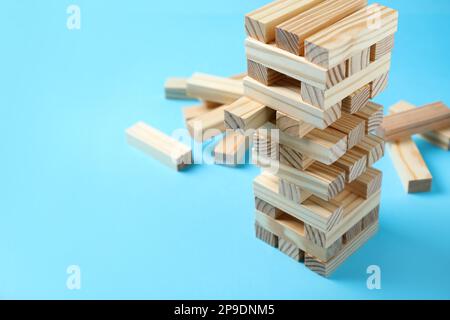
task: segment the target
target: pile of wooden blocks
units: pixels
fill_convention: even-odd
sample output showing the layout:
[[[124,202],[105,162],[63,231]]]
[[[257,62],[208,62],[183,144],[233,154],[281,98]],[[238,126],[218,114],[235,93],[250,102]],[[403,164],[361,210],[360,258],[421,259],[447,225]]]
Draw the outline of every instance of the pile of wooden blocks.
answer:
[[[226,126],[235,129],[247,130],[252,125],[256,125],[253,153],[255,162],[262,168],[262,174],[254,180],[254,192],[256,203],[256,236],[260,239],[321,275],[328,276],[342,263],[376,233],[378,226],[382,173],[372,167],[384,154],[384,140],[375,134],[383,122],[383,107],[371,100],[386,88],[399,13],[394,10],[378,4],[368,5],[367,0],[278,0],[246,15],[245,26],[248,37],[245,42],[248,65],[248,75],[244,80],[244,97],[225,109]],[[277,135],[267,134],[278,128]]]

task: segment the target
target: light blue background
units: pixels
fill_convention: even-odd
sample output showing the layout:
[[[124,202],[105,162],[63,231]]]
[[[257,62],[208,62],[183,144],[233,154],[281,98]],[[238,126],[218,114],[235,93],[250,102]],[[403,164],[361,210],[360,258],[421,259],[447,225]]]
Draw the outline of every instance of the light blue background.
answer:
[[[406,196],[388,155],[378,165],[385,173],[381,217],[381,232],[347,261],[330,280],[323,279],[254,238],[252,180],[259,172],[255,167],[232,169],[216,166],[198,166],[179,175],[126,145],[124,130],[138,120],[143,120],[167,133],[183,126],[181,108],[189,103],[164,101],[163,84],[168,76],[187,76],[196,70],[225,76],[245,70],[243,15],[266,1],[180,1],[152,1],[60,0],[30,1],[2,0],[0,14],[0,127],[2,136],[0,147],[0,298],[138,298],[175,299],[244,298],[260,299],[335,298],[377,299],[382,298],[450,298],[450,185],[449,154],[420,140],[418,144],[434,177],[433,193]],[[400,10],[400,30],[397,36],[389,89],[377,101],[390,106],[402,98],[419,105],[439,100],[450,102],[449,60],[450,1],[384,0],[384,4]],[[66,7],[73,2],[81,6],[82,30],[69,32],[66,27]],[[382,291],[369,291],[366,287],[366,268],[373,263],[382,267]],[[82,291],[66,290],[66,268],[74,263],[82,269]]]

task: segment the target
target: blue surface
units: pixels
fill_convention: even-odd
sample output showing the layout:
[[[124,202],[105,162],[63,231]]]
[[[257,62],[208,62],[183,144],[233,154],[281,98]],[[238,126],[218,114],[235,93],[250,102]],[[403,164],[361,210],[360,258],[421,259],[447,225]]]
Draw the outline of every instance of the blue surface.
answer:
[[[450,298],[450,185],[449,154],[422,141],[417,142],[434,176],[433,193],[406,196],[388,155],[377,166],[385,172],[381,217],[381,232],[347,261],[329,281],[319,277],[254,238],[252,180],[258,173],[257,168],[230,169],[218,166],[198,166],[181,174],[175,173],[125,144],[124,129],[141,119],[168,133],[183,126],[181,109],[186,103],[163,100],[163,84],[167,76],[187,76],[196,70],[225,76],[245,70],[243,15],[266,1],[136,1],[78,0],[82,15],[81,31],[68,31],[66,25],[68,1],[3,1],[0,16],[0,128],[2,133],[0,167],[0,298],[159,298],[277,298],[358,298]],[[403,98],[418,105],[438,100],[450,101],[449,61],[450,2],[443,0],[425,4],[418,0],[381,1],[400,10],[400,30],[397,36],[390,87],[377,101],[389,105]],[[369,291],[366,287],[366,268],[374,263],[382,268],[382,291]],[[82,272],[82,290],[73,292],[66,288],[66,267],[79,264]]]

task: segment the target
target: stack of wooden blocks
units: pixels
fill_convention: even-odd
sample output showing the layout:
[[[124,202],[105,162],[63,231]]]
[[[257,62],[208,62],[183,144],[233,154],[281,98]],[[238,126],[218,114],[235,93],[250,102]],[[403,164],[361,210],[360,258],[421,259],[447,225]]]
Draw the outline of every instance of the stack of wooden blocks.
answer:
[[[384,140],[375,134],[383,119],[383,107],[371,100],[386,88],[399,13],[394,10],[378,4],[368,5],[367,0],[278,0],[246,15],[245,26],[248,37],[245,42],[248,65],[248,75],[244,80],[245,96],[225,109],[225,123],[228,128],[239,129],[256,128],[253,153],[255,162],[262,168],[262,174],[254,180],[254,190],[256,205],[256,236],[322,276],[328,276],[353,253],[378,231],[382,173],[372,167],[384,154]],[[276,138],[266,133],[275,128],[279,130]],[[267,119],[266,125],[258,126]]]

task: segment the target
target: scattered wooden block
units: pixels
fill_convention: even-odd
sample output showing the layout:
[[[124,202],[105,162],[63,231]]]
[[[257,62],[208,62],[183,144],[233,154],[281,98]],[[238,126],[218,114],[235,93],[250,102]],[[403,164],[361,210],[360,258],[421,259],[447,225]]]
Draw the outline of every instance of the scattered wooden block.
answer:
[[[397,31],[398,17],[398,12],[390,8],[385,7],[378,4],[373,4],[360,10],[349,16],[309,37],[305,41],[305,57],[310,61],[328,69],[333,67],[339,64],[365,49],[369,48],[386,37],[393,34]]]
[[[169,167],[178,171],[192,164],[192,155],[191,148],[153,128],[142,122],[140,122],[126,130],[127,140],[129,144],[148,154]]]
[[[342,206],[334,201],[327,202],[313,195],[311,196],[301,204],[289,200],[279,195],[279,184],[280,178],[266,172],[264,172],[254,180],[254,190],[255,196],[269,203],[280,210],[287,213],[308,224],[315,227],[320,230],[325,231],[332,230],[341,220],[343,211]]]
[[[367,167],[367,155],[364,153],[358,152],[355,150],[351,149],[342,157],[334,163],[334,165],[344,170],[346,174],[346,180],[348,184],[354,181],[363,174]]]
[[[347,143],[348,150],[360,143],[365,136],[365,130],[366,128],[365,121],[353,115],[347,113],[343,113],[340,119],[330,125],[330,127],[343,133],[347,135],[348,138]]]
[[[383,139],[373,134],[369,134],[369,135],[362,139],[362,141],[356,146],[352,149],[355,151],[366,155],[368,161],[366,166],[370,167],[378,161],[384,156],[385,144]]]
[[[316,6],[292,18],[277,26],[276,31],[276,43],[278,47],[294,54],[304,56],[304,43],[306,39],[324,28],[328,27],[351,14],[363,8],[367,5],[367,0],[327,0],[320,3]]]
[[[378,131],[379,135],[384,137],[386,141],[393,141],[405,139],[415,134],[419,134],[431,131],[450,128],[450,109],[440,101],[435,103],[411,110],[390,115],[385,117],[381,126]]]
[[[242,80],[237,80],[209,75],[200,73],[195,73],[187,82],[187,94],[191,97],[213,102],[224,104],[228,104],[232,103],[240,98],[244,95]]]
[[[243,97],[231,104],[225,109],[225,127],[230,129],[247,131],[248,130],[258,128],[262,126],[266,123],[275,120],[275,111],[269,108],[264,105],[249,99],[245,97]]]
[[[359,72],[365,69],[370,63],[370,47],[359,52],[351,57],[350,58],[347,62],[347,76],[350,76]]]
[[[314,160],[308,157],[301,153],[296,151],[288,146],[280,145],[279,148],[279,159],[280,163],[290,166],[299,170],[305,170],[311,166],[314,162]]]
[[[279,238],[279,247],[278,249],[283,253],[298,262],[304,262],[305,253],[293,243],[289,241],[282,238]]]
[[[201,142],[206,141],[212,138],[221,134],[225,131],[224,118],[224,113],[227,107],[226,105],[214,109],[207,113],[202,114],[199,116],[188,121],[187,123],[187,127],[191,135],[196,141]]]
[[[261,227],[256,221],[255,226],[256,237],[271,246],[275,248],[279,248],[278,247],[279,238],[278,237],[262,227]]]
[[[403,185],[407,193],[427,192],[431,190],[432,182],[432,176],[415,142],[410,138],[400,141],[396,141],[389,144],[390,154],[395,168],[399,175]],[[392,114],[404,112],[415,108],[414,106],[406,102],[399,102],[388,111]]]
[[[300,119],[320,129],[325,129],[332,123],[341,117],[341,102],[325,110],[320,109],[304,102],[301,97],[299,84],[284,80],[271,87],[266,86],[248,77],[244,79],[245,95],[250,98],[275,110],[286,114],[295,119]]]
[[[180,78],[172,77],[174,78],[169,78],[165,83],[165,93],[166,99],[181,100],[188,100],[193,99],[187,95],[187,79],[185,78]]]
[[[284,214],[282,211],[257,197],[255,197],[255,209],[275,219],[279,218],[280,216]]]
[[[374,80],[371,84],[371,97],[372,99],[379,95],[381,93],[387,88],[389,77],[389,72],[387,72],[382,75]]]
[[[247,62],[248,72],[248,76],[267,86],[273,85],[278,81],[284,79],[286,76],[276,71],[248,59]]]
[[[211,111],[215,109],[205,104],[201,104],[201,105],[183,108],[183,113],[186,124],[188,121],[198,117]]]
[[[361,175],[354,181],[347,186],[348,189],[355,194],[365,199],[367,199],[377,192],[381,189],[382,181],[382,172],[376,169],[372,168],[367,168],[365,172]]]
[[[366,106],[362,108],[357,112],[354,115],[364,120],[366,124],[366,134],[372,133],[376,132],[381,125],[382,124],[384,115],[383,106],[375,103],[370,100],[366,105]]]
[[[437,130],[433,131],[427,132],[421,135],[424,139],[433,144],[449,152],[450,148],[450,128],[448,129]]]
[[[245,16],[245,27],[247,35],[262,42],[268,43],[274,41],[275,37],[275,27],[294,16],[299,14],[319,4],[322,0],[277,0],[266,5],[250,13]]]
[[[377,60],[386,54],[391,52],[394,46],[394,42],[395,36],[391,35],[378,42],[371,47],[370,58],[371,61],[375,61]]]
[[[276,127],[285,133],[293,137],[298,138],[302,138],[313,130],[314,130],[314,126],[311,125],[303,121],[294,119],[283,113],[278,111],[276,114]]]
[[[248,148],[249,147],[248,138],[239,132],[230,132],[218,143],[214,150],[215,163],[222,165],[235,166],[245,164],[245,155]]]
[[[357,112],[368,104],[370,98],[371,88],[370,84],[367,84],[353,93],[349,96],[343,100],[342,107],[342,111],[352,114],[357,113]]]
[[[301,204],[312,196],[312,194],[311,193],[288,181],[280,178],[279,183],[279,195],[291,201],[296,203]]]

